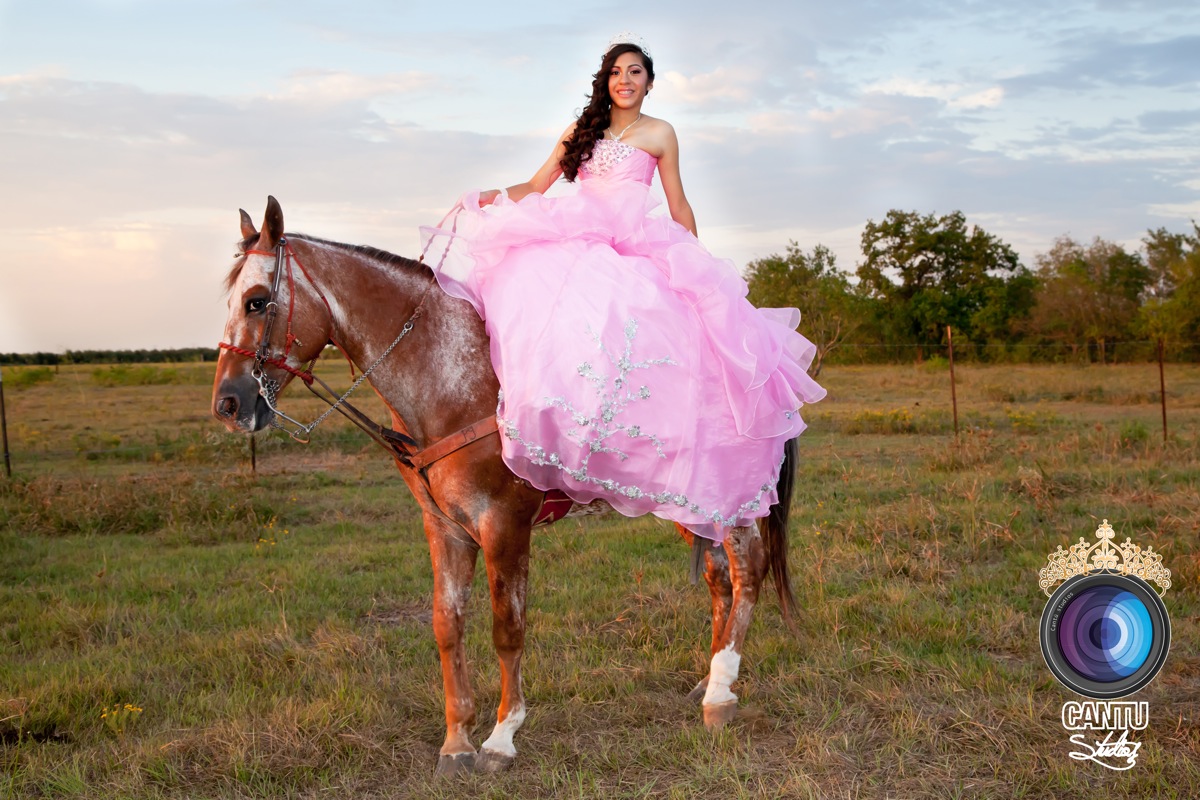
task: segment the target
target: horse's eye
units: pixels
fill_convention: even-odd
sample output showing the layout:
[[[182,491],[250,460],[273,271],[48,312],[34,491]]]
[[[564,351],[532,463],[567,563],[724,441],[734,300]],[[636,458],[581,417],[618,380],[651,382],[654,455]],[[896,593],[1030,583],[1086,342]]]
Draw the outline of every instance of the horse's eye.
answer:
[[[245,305],[246,313],[255,313],[263,311],[267,305],[267,301],[263,298],[255,298],[247,301]]]

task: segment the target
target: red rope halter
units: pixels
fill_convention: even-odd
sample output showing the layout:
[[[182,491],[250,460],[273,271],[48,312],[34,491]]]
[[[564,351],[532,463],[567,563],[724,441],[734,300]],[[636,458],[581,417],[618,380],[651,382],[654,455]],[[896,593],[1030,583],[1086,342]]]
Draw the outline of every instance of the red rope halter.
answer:
[[[285,323],[285,342],[282,354],[278,356],[270,356],[270,317],[264,327],[264,335],[257,351],[252,351],[227,342],[219,342],[219,348],[254,359],[257,370],[268,364],[288,372],[309,385],[313,383],[312,367],[315,357],[307,369],[299,370],[285,362],[297,337],[293,334],[292,327],[295,305],[295,285],[292,263],[296,264],[326,307],[332,324],[333,316],[331,307],[327,299],[312,279],[286,239],[279,241],[280,252],[257,250],[247,250],[244,255],[265,255],[277,258],[277,269],[286,268],[289,292],[287,317]],[[275,305],[279,278],[277,274],[267,306]],[[329,341],[341,351],[340,345],[330,336]]]

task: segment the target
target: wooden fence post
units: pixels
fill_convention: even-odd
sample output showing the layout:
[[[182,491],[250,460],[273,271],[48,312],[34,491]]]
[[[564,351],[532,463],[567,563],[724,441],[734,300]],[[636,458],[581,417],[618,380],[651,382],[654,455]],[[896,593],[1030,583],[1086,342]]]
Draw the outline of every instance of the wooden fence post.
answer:
[[[951,326],[947,324],[947,331],[949,359],[953,416],[954,434],[957,439],[959,432],[955,380],[954,359],[954,355]]]
[[[250,457],[252,474],[256,474],[256,436],[252,433],[250,436]]]
[[[1157,350],[1158,364],[1160,379],[1160,398],[1162,421],[1163,440],[1164,444],[1167,442],[1168,434],[1164,368],[1164,341],[1160,336],[1157,341]]]
[[[2,436],[3,450],[5,469],[7,478],[11,479],[12,475],[9,447],[7,433],[6,413],[4,401],[3,386],[2,368],[0,368],[0,436]]]

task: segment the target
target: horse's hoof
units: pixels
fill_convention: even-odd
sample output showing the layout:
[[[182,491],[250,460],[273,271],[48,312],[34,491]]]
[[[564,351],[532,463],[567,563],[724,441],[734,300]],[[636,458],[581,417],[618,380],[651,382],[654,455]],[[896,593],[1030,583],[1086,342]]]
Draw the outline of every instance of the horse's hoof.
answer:
[[[513,765],[515,761],[515,756],[506,755],[495,751],[484,749],[480,753],[475,762],[475,770],[481,773],[496,774],[510,769]]]
[[[474,772],[476,767],[476,753],[462,753],[461,754],[445,755],[440,756],[438,762],[435,773],[438,777],[450,777]]]
[[[698,682],[694,688],[687,694],[686,699],[692,702],[697,702],[702,701],[706,693],[709,679],[707,674],[702,680]]]
[[[702,706],[704,724],[707,729],[712,732],[718,731],[735,718],[737,710],[737,701],[729,701],[724,703],[714,704],[706,704]]]

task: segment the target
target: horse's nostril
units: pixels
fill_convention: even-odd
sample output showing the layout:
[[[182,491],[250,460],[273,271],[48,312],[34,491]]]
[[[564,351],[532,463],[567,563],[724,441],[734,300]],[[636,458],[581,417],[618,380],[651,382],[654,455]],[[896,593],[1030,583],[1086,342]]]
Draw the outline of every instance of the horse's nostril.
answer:
[[[217,410],[220,415],[224,417],[232,417],[237,413],[238,407],[238,403],[236,397],[231,396],[227,396],[220,399],[217,404]]]

